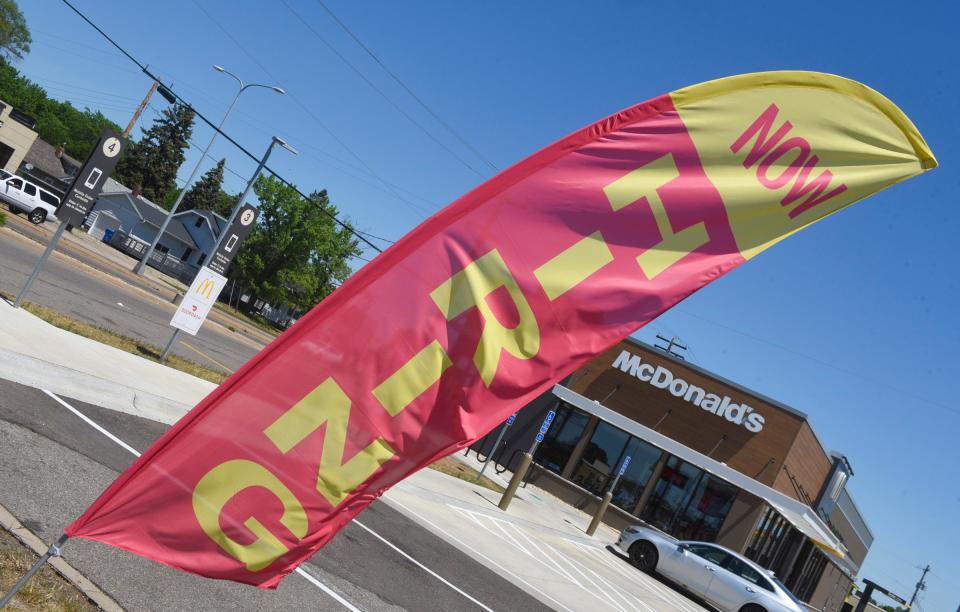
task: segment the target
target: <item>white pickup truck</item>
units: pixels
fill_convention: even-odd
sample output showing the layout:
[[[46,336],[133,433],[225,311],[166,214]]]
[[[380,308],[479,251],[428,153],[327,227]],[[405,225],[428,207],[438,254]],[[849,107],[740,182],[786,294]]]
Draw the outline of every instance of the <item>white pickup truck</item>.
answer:
[[[60,199],[52,193],[21,177],[9,175],[4,171],[4,178],[0,182],[0,199],[7,203],[10,207],[11,212],[26,212],[30,221],[35,224],[42,224],[46,219],[56,220],[55,212],[60,203]]]

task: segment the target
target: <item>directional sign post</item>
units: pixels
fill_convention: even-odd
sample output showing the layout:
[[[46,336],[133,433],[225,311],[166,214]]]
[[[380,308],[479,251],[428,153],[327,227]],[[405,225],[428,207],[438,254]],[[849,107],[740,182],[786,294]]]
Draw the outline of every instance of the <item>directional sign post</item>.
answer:
[[[258,210],[250,204],[243,204],[234,216],[233,221],[223,232],[207,265],[200,269],[169,324],[176,328],[160,356],[160,361],[165,361],[180,335],[182,331],[196,335],[226,284],[226,272],[242,243],[252,230],[258,215]]]
[[[614,491],[619,481],[625,473],[629,465],[631,460],[631,456],[627,455],[624,459],[621,465],[617,475],[611,485],[609,491]]]
[[[478,478],[483,476],[483,474],[487,467],[493,455],[499,447],[500,444],[507,430],[515,421],[517,414],[515,411],[507,420],[501,430],[494,444],[493,448],[487,456],[479,473]]]
[[[542,424],[529,451],[529,454],[533,455],[538,446],[544,439],[545,435],[548,431],[556,415],[555,411],[550,410]]]
[[[213,254],[206,265],[212,270],[222,275],[226,275],[227,269],[238,251],[241,244],[253,229],[258,213],[257,208],[250,204],[244,204],[238,211],[229,227],[222,235]]]
[[[99,140],[75,178],[73,183],[56,211],[56,216],[60,223],[35,267],[14,303],[14,308],[19,308],[63,234],[68,225],[81,226],[100,195],[106,180],[111,174],[119,160],[127,142],[118,132],[107,129],[102,132]]]

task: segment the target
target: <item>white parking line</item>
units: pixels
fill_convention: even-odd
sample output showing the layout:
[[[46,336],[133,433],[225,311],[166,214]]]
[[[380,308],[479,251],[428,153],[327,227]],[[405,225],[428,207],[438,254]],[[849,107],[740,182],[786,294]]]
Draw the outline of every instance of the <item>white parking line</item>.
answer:
[[[140,457],[141,454],[133,448],[93,421],[59,397],[46,389],[41,389],[44,393],[66,408],[85,422],[110,439],[137,457]]]
[[[571,542],[593,554],[598,559],[625,577],[632,581],[640,580],[641,584],[652,594],[667,602],[671,603],[688,612],[702,612],[702,608],[695,607],[685,598],[662,584],[654,578],[637,570],[628,574],[614,561],[610,558],[613,554],[608,551],[585,545],[578,542]]]
[[[416,513],[410,508],[394,499],[391,499],[390,503],[405,509],[410,514],[420,517],[419,520],[423,521],[442,534],[446,537],[458,543],[478,556],[500,569],[508,575],[540,594],[545,598],[555,603],[560,608],[569,612],[574,612],[569,608],[543,591],[525,580],[493,559],[472,547],[450,533],[435,523],[427,519]],[[457,509],[456,507],[448,504],[449,507]]]
[[[40,389],[47,395],[66,408],[85,422],[129,452],[137,457],[141,456],[140,452],[133,448],[89,418],[78,410],[53,393],[45,389]],[[361,612],[361,611],[331,589],[301,568],[299,566],[295,571],[306,579],[312,584],[326,593],[346,608],[352,612]]]
[[[612,594],[603,588],[586,574],[562,553],[545,542],[541,543],[553,551],[553,556],[546,552],[538,546],[510,521],[500,519],[484,514],[476,513],[470,510],[453,505],[448,503],[449,507],[471,518],[485,530],[521,551],[537,562],[549,561],[555,567],[545,566],[555,573],[569,580],[572,584],[591,596],[595,597],[605,604],[623,612],[627,612],[626,608],[615,599]],[[501,523],[510,527],[517,533],[522,536],[539,552],[541,556],[534,555],[522,545],[502,527]],[[588,588],[559,564],[560,559],[564,562],[593,586],[593,590]],[[485,525],[478,517],[485,518],[501,531],[504,535],[502,536]],[[623,598],[619,592],[615,594]],[[603,582],[609,587],[609,583]]]
[[[436,573],[408,554],[362,523],[355,518],[352,522],[367,531],[378,539],[433,576],[483,609],[489,612],[493,612],[493,610]]]
[[[321,582],[301,567],[297,567],[295,572],[305,578],[311,583],[326,593],[346,608],[352,612],[361,612],[361,610],[357,608],[334,591]]]

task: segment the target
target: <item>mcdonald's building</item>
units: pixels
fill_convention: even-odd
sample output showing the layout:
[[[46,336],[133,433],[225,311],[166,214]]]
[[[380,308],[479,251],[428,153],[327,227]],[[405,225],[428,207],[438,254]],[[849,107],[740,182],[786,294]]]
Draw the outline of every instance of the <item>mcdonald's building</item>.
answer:
[[[492,452],[498,463],[513,469],[521,454],[532,447],[548,412],[556,414],[534,453],[534,464],[527,480],[588,513],[593,513],[606,490],[614,495],[604,520],[617,529],[642,522],[683,540],[714,542],[740,553],[771,570],[802,600],[817,609],[838,611],[872,544],[873,536],[846,486],[854,472],[847,457],[824,446],[804,413],[636,340],[628,338],[604,353],[520,411],[514,424],[508,428],[498,449],[490,449],[500,431],[499,427],[472,447],[483,455]]]

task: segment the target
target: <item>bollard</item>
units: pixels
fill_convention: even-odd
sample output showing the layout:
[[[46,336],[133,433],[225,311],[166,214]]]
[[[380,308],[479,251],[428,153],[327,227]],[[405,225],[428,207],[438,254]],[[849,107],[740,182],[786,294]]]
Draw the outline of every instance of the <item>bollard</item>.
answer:
[[[592,536],[596,531],[612,499],[612,491],[608,490],[603,496],[596,512],[589,526],[586,531],[586,534]]]
[[[528,452],[522,455],[517,468],[511,480],[498,505],[501,510],[506,511],[510,504],[514,496],[517,489],[524,478],[532,462],[533,458],[532,454]]]

